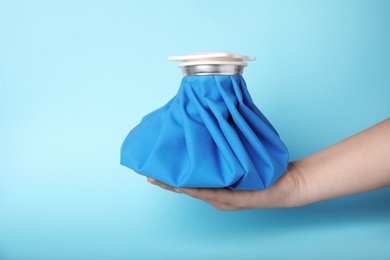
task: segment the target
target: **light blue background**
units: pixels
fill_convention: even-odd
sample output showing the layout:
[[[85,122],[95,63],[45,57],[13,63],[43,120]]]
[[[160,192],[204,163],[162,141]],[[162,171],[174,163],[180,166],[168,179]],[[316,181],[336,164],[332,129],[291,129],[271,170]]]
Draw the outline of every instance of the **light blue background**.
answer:
[[[181,75],[176,63],[167,62],[167,57],[203,51],[231,51],[257,57],[245,70],[244,76],[255,103],[274,125],[287,145],[294,160],[304,157],[389,117],[390,113],[390,1],[89,1],[22,1],[0,0],[0,259],[279,259],[390,259],[390,188],[291,209],[262,209],[237,212],[221,212],[202,202],[152,186],[144,178],[119,165],[119,149],[126,135],[141,119],[143,115],[165,104],[178,91]]]

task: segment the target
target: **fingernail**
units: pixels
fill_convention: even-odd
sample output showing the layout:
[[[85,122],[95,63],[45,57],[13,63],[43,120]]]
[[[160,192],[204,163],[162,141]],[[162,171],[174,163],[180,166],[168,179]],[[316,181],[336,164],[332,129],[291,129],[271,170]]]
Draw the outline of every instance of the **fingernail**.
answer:
[[[156,184],[155,180],[151,178],[147,178],[147,181],[150,183],[155,185]]]
[[[174,191],[180,193],[184,193],[184,191],[183,190],[178,188],[174,188]]]

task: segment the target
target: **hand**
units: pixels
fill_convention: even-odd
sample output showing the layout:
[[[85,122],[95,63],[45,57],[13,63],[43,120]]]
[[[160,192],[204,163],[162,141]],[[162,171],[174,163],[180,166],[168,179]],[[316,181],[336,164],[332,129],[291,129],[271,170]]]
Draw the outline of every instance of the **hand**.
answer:
[[[282,177],[269,188],[265,190],[255,190],[251,191],[245,190],[232,190],[221,188],[222,189],[200,188],[175,188],[151,178],[146,179],[151,183],[160,187],[171,191],[183,193],[195,198],[202,200],[210,204],[220,210],[226,210],[230,211],[256,208],[289,207],[303,205],[305,201],[306,185],[303,176],[295,166],[294,168],[294,163],[290,163],[287,172]]]
[[[290,163],[287,171],[279,180],[266,190],[246,191],[235,191],[223,189],[175,188],[148,177],[149,182],[171,191],[181,192],[209,203],[216,208],[222,210],[238,210],[255,208],[288,207],[300,206],[319,201],[373,190],[390,186],[390,117],[376,125],[303,159]]]

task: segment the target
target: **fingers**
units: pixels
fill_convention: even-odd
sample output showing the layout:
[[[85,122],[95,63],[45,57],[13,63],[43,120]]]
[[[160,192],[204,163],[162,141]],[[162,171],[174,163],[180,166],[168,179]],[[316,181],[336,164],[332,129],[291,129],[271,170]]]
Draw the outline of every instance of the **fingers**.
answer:
[[[179,191],[181,191],[192,197],[209,202],[215,201],[219,201],[222,196],[223,198],[223,192],[227,194],[229,190],[225,189],[219,189],[201,188],[180,188]]]
[[[209,189],[189,188],[175,188],[171,186],[157,180],[150,177],[147,177],[147,181],[152,184],[160,187],[167,190],[180,193],[184,193],[192,197],[197,198],[203,200],[208,199],[212,200],[213,196],[212,194],[214,189]]]
[[[220,210],[229,211],[246,209],[248,200],[247,199],[250,195],[251,191],[233,191],[228,189],[222,188],[214,189],[200,188],[202,189],[196,188],[183,188],[179,190],[190,196],[204,201],[210,204],[214,207]]]
[[[173,187],[161,182],[149,177],[147,177],[147,181],[152,184],[158,186],[162,188],[170,191],[177,192],[174,187]]]
[[[227,189],[221,188],[217,189],[211,188],[175,188],[171,186],[161,182],[155,179],[148,177],[147,181],[152,184],[173,192],[183,193],[194,198],[199,199],[206,202],[210,204],[218,210],[229,211],[239,210],[246,209],[246,199],[249,194],[246,194],[250,191],[234,191]]]

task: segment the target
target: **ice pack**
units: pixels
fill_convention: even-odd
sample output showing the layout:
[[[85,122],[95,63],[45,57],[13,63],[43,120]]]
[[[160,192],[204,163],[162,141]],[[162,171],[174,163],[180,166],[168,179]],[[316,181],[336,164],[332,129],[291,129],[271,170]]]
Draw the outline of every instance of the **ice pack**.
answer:
[[[160,108],[144,116],[140,123],[128,134],[122,145],[120,163],[140,174],[153,178],[174,187],[195,188],[227,188],[233,190],[259,190],[268,188],[280,177],[285,173],[288,165],[289,156],[288,151],[275,129],[254,103],[249,93],[243,77],[243,70],[254,57],[246,56],[228,52],[212,52],[170,57],[171,61],[179,61],[183,76],[178,92],[170,101]]]

